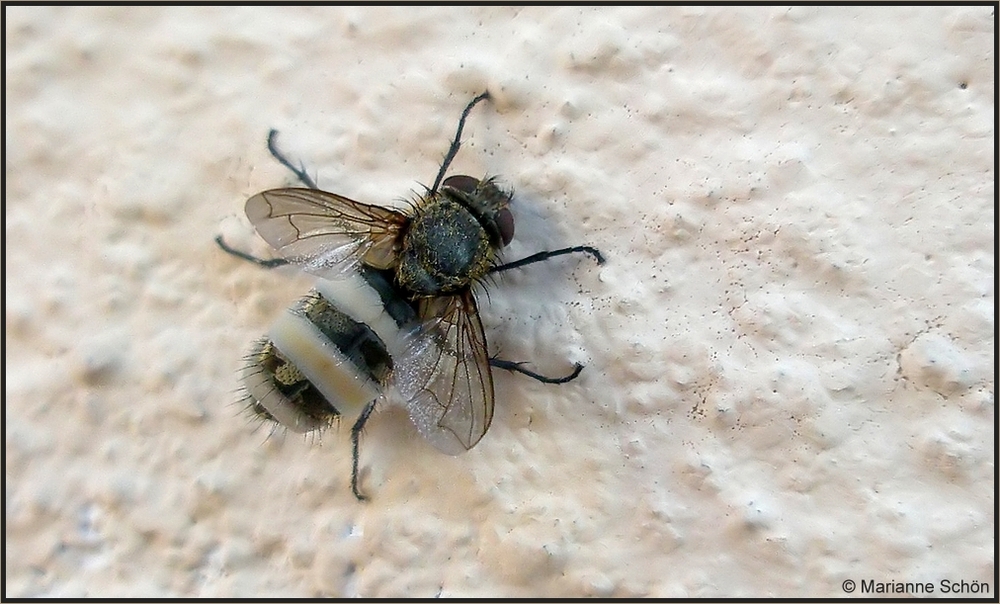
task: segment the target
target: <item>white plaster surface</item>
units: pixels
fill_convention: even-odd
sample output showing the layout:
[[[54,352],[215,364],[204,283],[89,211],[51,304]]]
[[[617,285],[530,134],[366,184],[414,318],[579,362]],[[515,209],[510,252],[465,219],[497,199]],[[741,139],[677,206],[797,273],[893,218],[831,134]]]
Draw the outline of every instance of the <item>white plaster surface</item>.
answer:
[[[983,582],[995,598],[995,24],[993,8],[193,8],[40,8],[5,7],[5,596],[843,596],[848,581],[917,582],[945,580]],[[310,278],[291,271],[266,271],[223,254],[212,241],[221,232],[234,246],[268,255],[241,211],[248,195],[293,182],[264,148],[267,129],[329,189],[371,203],[391,204],[432,180],[464,103],[485,88],[495,97],[473,111],[455,173],[498,174],[516,191],[517,234],[506,259],[565,245],[591,243],[607,253],[606,266],[572,256],[507,275],[479,299],[492,351],[554,375],[585,362],[577,382],[555,387],[497,371],[497,409],[491,430],[471,453],[449,458],[424,443],[398,408],[375,415],[362,442],[362,481],[373,500],[362,505],[350,495],[347,428],[310,438],[257,431],[235,403],[240,357],[280,310],[309,289]]]

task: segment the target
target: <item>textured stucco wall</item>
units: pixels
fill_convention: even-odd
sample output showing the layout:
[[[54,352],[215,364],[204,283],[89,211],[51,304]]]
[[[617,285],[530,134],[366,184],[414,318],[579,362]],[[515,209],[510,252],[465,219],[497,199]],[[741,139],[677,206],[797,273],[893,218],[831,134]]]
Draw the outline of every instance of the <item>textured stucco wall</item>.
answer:
[[[986,581],[994,598],[995,340],[994,10],[990,8],[719,9],[59,8],[6,7],[5,303],[5,559],[7,596],[491,595],[496,596],[840,596],[848,579],[907,582]],[[371,203],[391,203],[432,179],[463,104],[485,88],[496,98],[473,111],[457,172],[501,175],[516,191],[517,236],[506,258],[578,242],[596,245],[610,258],[604,267],[572,257],[506,275],[480,302],[492,350],[556,374],[578,361],[588,365],[579,381],[557,388],[498,371],[496,418],[481,445],[461,457],[442,456],[421,440],[399,409],[378,414],[364,436],[361,479],[374,500],[361,505],[350,495],[346,428],[307,439],[255,430],[234,403],[241,355],[281,309],[308,289],[310,278],[290,272],[266,272],[222,254],[211,241],[219,232],[243,249],[268,253],[241,212],[247,196],[291,181],[263,146],[268,127],[280,128],[282,145],[329,189]]]

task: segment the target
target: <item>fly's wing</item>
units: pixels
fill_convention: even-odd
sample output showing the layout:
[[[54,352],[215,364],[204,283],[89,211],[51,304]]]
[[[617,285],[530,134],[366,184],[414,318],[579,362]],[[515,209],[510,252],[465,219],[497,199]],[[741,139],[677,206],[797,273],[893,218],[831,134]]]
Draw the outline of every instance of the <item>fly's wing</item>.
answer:
[[[408,218],[403,214],[387,208],[360,203],[339,195],[315,189],[299,188],[287,188],[264,191],[250,198],[245,205],[246,214],[260,235],[284,258],[321,277],[336,278],[359,262],[381,269],[394,265],[396,258],[396,241]]]
[[[494,411],[494,391],[485,336],[472,292],[460,295],[431,298],[421,300],[419,313],[424,322],[423,326],[411,335],[411,345],[395,366],[396,385],[405,403],[412,421],[423,436],[442,452],[453,455],[461,453],[476,445],[489,428]]]

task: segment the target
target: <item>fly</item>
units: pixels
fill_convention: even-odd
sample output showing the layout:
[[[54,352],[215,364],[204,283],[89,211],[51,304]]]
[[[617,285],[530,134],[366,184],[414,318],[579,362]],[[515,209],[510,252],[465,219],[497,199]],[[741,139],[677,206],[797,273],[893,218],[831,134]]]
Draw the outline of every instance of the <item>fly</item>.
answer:
[[[359,441],[364,425],[389,390],[396,390],[418,431],[440,451],[453,455],[474,448],[489,428],[495,407],[491,367],[518,372],[545,383],[564,383],[576,378],[583,367],[578,363],[570,374],[556,379],[535,373],[517,363],[490,357],[473,290],[488,275],[572,253],[587,253],[600,264],[605,260],[598,250],[587,245],[540,252],[512,263],[499,264],[498,254],[514,237],[514,219],[508,207],[513,193],[500,187],[495,179],[445,174],[460,147],[465,122],[474,105],[490,97],[485,91],[465,106],[452,142],[432,185],[405,211],[366,204],[319,189],[304,170],[296,167],[275,147],[276,131],[269,132],[268,149],[275,158],[295,174],[306,187],[273,189],[252,196],[244,210],[259,234],[281,257],[264,261],[229,247],[219,236],[215,240],[227,252],[266,267],[294,264],[319,277],[314,290],[281,316],[249,354],[242,378],[251,412],[299,433],[322,428],[342,419],[352,418],[352,491],[359,500],[365,499],[358,486]]]

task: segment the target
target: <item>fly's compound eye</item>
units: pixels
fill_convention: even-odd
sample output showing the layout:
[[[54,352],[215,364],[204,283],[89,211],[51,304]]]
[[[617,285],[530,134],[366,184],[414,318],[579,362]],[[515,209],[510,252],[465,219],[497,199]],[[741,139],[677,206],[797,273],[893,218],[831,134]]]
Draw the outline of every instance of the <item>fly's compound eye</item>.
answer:
[[[498,212],[496,216],[496,222],[502,241],[504,247],[508,245],[513,238],[514,234],[514,219],[512,214],[509,209],[505,207]]]
[[[479,185],[480,181],[473,177],[465,175],[455,175],[447,178],[443,181],[442,186],[449,187],[470,195],[474,193]]]

